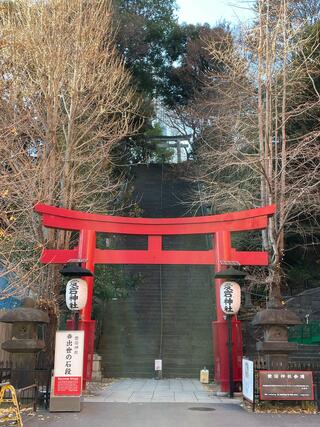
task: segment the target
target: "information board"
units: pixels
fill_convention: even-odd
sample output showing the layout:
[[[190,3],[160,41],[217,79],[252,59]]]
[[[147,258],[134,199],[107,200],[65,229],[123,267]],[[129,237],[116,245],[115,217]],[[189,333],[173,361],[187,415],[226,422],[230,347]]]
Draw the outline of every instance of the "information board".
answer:
[[[260,397],[261,400],[314,400],[313,376],[311,371],[259,371]]]
[[[254,401],[254,365],[253,361],[243,358],[242,361],[242,385],[243,397],[248,400],[252,402]]]
[[[54,394],[59,396],[63,395],[68,396],[80,396],[82,391],[83,360],[84,342],[84,331],[57,331],[56,336],[54,374]]]

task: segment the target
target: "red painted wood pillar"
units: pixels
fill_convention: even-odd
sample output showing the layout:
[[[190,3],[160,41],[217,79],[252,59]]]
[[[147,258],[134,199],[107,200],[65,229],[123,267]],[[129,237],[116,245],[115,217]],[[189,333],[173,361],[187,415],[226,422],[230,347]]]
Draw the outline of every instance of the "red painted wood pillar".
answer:
[[[79,246],[78,248],[79,258],[86,261],[81,265],[89,270],[94,274],[94,262],[96,246],[96,232],[92,230],[81,230],[79,238]],[[87,283],[88,289],[88,297],[86,305],[81,312],[81,317],[83,321],[91,320],[92,306],[93,293],[93,289],[94,277],[86,277],[85,279]]]
[[[78,328],[85,331],[84,354],[83,379],[83,387],[86,388],[86,382],[91,380],[92,376],[92,369],[94,348],[95,328],[95,321],[91,319],[93,295],[93,290],[94,278],[89,276],[84,278],[86,280],[88,289],[88,297],[86,305],[81,312],[81,319]],[[80,259],[87,260],[81,264],[82,266],[88,269],[94,274],[94,262],[96,247],[96,232],[92,230],[80,230],[78,253]]]
[[[213,347],[214,359],[215,381],[220,384],[220,388],[222,392],[229,392],[229,366],[228,349],[227,345],[228,337],[227,321],[220,305],[220,290],[221,284],[225,281],[222,279],[215,279],[216,320],[212,323],[213,331]],[[231,231],[217,231],[215,235],[213,244],[215,249],[216,258],[215,265],[215,272],[220,272],[228,267],[222,264],[225,261],[232,261]],[[242,338],[240,322],[235,317],[232,319],[233,347],[233,363],[234,381],[237,382],[241,381]]]

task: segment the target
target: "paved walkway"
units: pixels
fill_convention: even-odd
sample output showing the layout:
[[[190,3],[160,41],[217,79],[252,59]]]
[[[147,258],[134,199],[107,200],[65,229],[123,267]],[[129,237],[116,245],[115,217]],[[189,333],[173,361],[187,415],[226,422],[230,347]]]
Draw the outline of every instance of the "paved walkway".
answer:
[[[193,379],[167,379],[163,380],[141,379],[122,379],[106,385],[91,387],[91,394],[84,398],[85,402],[80,413],[52,413],[40,411],[32,417],[25,416],[26,427],[104,427],[206,427],[257,427],[269,427],[273,426],[282,427],[304,427],[319,426],[319,415],[252,414],[243,410],[239,403],[240,399],[230,399],[217,396],[205,386]]]
[[[168,403],[172,402],[187,403],[209,403],[240,404],[240,399],[235,398],[231,399],[214,395],[214,392],[209,390],[209,386],[203,385],[196,379],[164,379],[160,380],[150,379],[120,379],[102,389],[98,389],[94,391],[93,395],[85,396],[83,401],[92,403],[105,402],[132,403]]]
[[[25,427],[149,427],[258,427],[319,427],[319,415],[252,414],[247,412],[237,405],[186,403],[91,403],[84,403],[81,413],[55,413],[51,414],[47,412],[39,413],[35,416],[26,419]]]

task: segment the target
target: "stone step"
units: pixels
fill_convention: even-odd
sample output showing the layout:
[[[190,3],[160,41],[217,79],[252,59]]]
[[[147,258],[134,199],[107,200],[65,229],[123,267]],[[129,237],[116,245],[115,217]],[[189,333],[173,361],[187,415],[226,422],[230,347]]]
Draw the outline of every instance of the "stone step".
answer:
[[[199,368],[205,364],[208,368],[212,368],[212,350],[211,325],[214,308],[212,268],[204,266],[187,266],[173,265],[161,267],[162,285],[162,301],[160,295],[160,265],[136,266],[124,266],[125,274],[142,274],[142,281],[127,299],[107,302],[103,328],[105,336],[101,337],[99,352],[103,359],[102,363],[108,376],[123,376],[146,377],[154,375],[154,359],[158,357],[160,337],[161,305],[163,318],[163,345],[164,375],[171,377],[190,377],[192,371],[197,378],[199,374]],[[160,193],[162,170],[161,165],[151,165],[132,168],[135,178],[133,182],[134,186],[133,198],[142,208],[144,216],[155,217],[170,217],[189,216],[188,207],[180,202],[187,196],[193,184],[177,178],[177,167],[169,165],[164,167],[165,180],[162,185],[162,210]],[[171,236],[163,239],[163,249],[168,250],[206,250],[211,239],[203,235],[195,236]],[[147,242],[145,236],[122,237],[117,247],[126,247],[132,249],[146,248]]]

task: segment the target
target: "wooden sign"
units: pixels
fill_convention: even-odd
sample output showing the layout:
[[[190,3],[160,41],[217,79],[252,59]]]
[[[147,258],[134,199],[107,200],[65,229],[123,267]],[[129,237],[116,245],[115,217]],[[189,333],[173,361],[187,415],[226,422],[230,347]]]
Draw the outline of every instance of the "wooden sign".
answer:
[[[314,392],[312,371],[259,371],[260,396],[260,400],[307,400],[311,401],[314,400]]]

